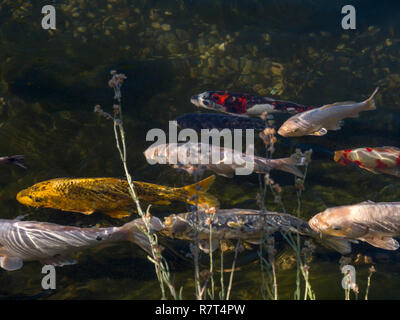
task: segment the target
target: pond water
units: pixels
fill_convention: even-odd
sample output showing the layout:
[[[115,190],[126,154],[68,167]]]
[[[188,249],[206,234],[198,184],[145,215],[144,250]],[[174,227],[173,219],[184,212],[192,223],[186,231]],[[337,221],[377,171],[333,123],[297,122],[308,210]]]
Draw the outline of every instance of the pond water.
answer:
[[[112,123],[93,113],[93,107],[99,103],[106,111],[112,111],[113,93],[107,84],[112,69],[126,74],[127,78],[122,89],[128,152],[128,164],[134,179],[163,185],[180,186],[191,182],[191,178],[169,167],[148,165],[142,153],[151,143],[146,141],[146,133],[153,128],[168,129],[168,122],[183,114],[199,111],[190,101],[190,96],[209,90],[227,90],[261,95],[311,105],[321,105],[338,101],[361,101],[368,97],[376,86],[381,87],[376,99],[377,110],[363,114],[357,119],[346,119],[343,128],[321,137],[291,138],[290,144],[278,142],[275,157],[290,156],[296,143],[313,143],[332,150],[369,146],[399,146],[400,108],[398,97],[400,81],[399,3],[395,1],[352,1],[357,13],[356,30],[343,30],[341,9],[347,2],[295,1],[152,0],[134,1],[123,0],[67,1],[0,0],[0,98],[0,155],[25,154],[27,169],[4,165],[0,167],[0,218],[11,219],[21,215],[28,215],[25,219],[79,226],[103,226],[120,225],[125,221],[112,219],[98,212],[90,216],[48,209],[33,209],[19,204],[15,198],[17,192],[37,182],[58,177],[125,177],[114,140]],[[160,299],[160,291],[153,267],[142,250],[133,244],[126,243],[116,247],[86,251],[78,255],[79,264],[57,268],[57,289],[50,294],[42,294],[40,262],[29,262],[20,270],[12,272],[0,271],[0,298],[60,299]],[[301,216],[306,220],[328,207],[366,201],[397,201],[400,197],[400,183],[397,177],[380,175],[337,164],[332,159],[316,157],[310,164],[303,194]],[[352,263],[356,268],[361,298],[365,291],[371,259],[377,271],[373,276],[369,299],[400,298],[400,254],[361,244],[353,246]],[[310,265],[310,282],[318,299],[344,299],[339,262],[341,255],[318,245]],[[258,175],[230,178],[218,176],[210,191],[221,201],[221,208],[257,208],[256,197],[259,190]],[[242,267],[235,273],[231,297],[239,299],[260,299],[260,269],[256,255],[238,260]],[[177,287],[183,286],[183,298],[194,298],[194,273],[192,263],[170,254],[171,272]],[[281,265],[277,270],[279,298],[292,300],[295,287],[296,267],[284,262],[284,255],[291,256],[290,249],[280,245]],[[295,213],[297,203],[292,175],[276,171],[270,174],[283,188],[282,197],[288,212]],[[53,4],[57,11],[56,30],[43,30],[41,8],[47,4]],[[170,206],[155,206],[151,213],[161,216],[185,211],[185,205],[174,203]],[[280,210],[269,193],[265,202],[268,210]],[[275,117],[278,124],[285,120],[287,115]],[[261,143],[256,151],[263,156]]]

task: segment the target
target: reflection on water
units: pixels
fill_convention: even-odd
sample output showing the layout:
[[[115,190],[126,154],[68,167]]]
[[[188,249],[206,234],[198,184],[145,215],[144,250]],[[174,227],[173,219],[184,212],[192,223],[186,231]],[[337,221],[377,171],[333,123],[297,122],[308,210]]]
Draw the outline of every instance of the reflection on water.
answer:
[[[7,166],[0,167],[0,218],[9,218],[29,213],[29,219],[83,226],[123,224],[100,214],[87,216],[48,209],[25,208],[14,199],[17,192],[39,181],[57,177],[123,177],[123,171],[115,147],[111,124],[93,113],[93,106],[100,103],[105,109],[112,106],[112,91],[106,86],[110,69],[117,69],[128,76],[123,89],[129,165],[135,179],[166,185],[182,185],[180,175],[170,168],[148,165],[142,153],[149,145],[145,140],[147,131],[152,128],[168,129],[168,121],[196,109],[189,101],[191,95],[208,90],[228,90],[264,95],[311,105],[349,100],[362,101],[379,85],[381,89],[376,99],[377,109],[356,119],[347,119],[342,130],[322,137],[302,137],[292,142],[313,143],[333,149],[367,146],[399,146],[400,119],[398,93],[400,81],[398,11],[394,2],[386,2],[380,6],[374,1],[354,1],[358,13],[356,30],[345,31],[340,28],[340,9],[344,4],[327,5],[316,1],[191,1],[130,1],[124,0],[80,1],[54,1],[57,12],[57,29],[49,32],[41,29],[41,8],[46,1],[20,0],[0,0],[0,95],[5,99],[0,104],[0,155],[25,154],[28,170]],[[50,295],[42,294],[40,263],[26,263],[21,270],[13,272],[0,271],[0,297],[35,299],[82,299],[86,298],[141,299],[160,298],[159,287],[152,267],[143,252],[132,244],[79,254],[79,265],[57,268],[57,291]],[[356,203],[364,200],[393,201],[400,199],[400,184],[395,177],[374,174],[342,166],[326,159],[312,162],[306,182],[302,216],[306,219],[330,206]],[[355,245],[354,258],[359,252],[372,258],[378,272],[373,275],[370,298],[398,298],[400,254],[373,248],[367,245]],[[318,298],[344,298],[340,285],[339,255],[320,246],[311,264],[311,282]],[[229,178],[219,177],[210,191],[220,199],[222,208],[256,208],[255,199],[258,189],[258,176]],[[232,298],[248,299],[261,298],[259,266],[244,256],[242,268],[235,275]],[[184,298],[193,298],[193,271],[190,264],[171,253],[171,262],[177,287],[184,286]],[[278,271],[279,298],[292,298],[295,285],[295,269],[285,264],[291,259],[286,257]],[[283,199],[289,212],[294,212],[297,204],[291,175],[273,171],[272,177],[283,186]],[[361,263],[356,266],[360,291],[364,293],[369,265]],[[153,208],[156,215],[184,212],[184,205],[175,204],[168,207]],[[276,157],[290,155],[294,150],[286,144],[278,144]],[[270,195],[267,200],[267,209],[279,210]],[[286,117],[276,117],[278,123]]]

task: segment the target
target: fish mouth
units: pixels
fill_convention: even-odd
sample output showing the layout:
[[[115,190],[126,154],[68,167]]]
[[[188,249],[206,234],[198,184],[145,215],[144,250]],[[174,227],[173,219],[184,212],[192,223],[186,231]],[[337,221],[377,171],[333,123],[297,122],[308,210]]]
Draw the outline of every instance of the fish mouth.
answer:
[[[19,192],[16,197],[17,201],[21,203],[22,204],[30,206],[33,204],[33,201],[26,190],[23,190]]]
[[[284,137],[286,137],[290,136],[290,132],[285,129],[283,129],[282,127],[278,129],[277,133],[280,135]]]
[[[314,217],[310,219],[309,222],[308,221],[310,227],[316,232],[321,233],[325,233],[325,232],[329,227],[326,223],[322,222],[318,217]]]
[[[195,106],[200,107],[200,102],[199,95],[194,95],[190,98],[190,102],[195,105]]]

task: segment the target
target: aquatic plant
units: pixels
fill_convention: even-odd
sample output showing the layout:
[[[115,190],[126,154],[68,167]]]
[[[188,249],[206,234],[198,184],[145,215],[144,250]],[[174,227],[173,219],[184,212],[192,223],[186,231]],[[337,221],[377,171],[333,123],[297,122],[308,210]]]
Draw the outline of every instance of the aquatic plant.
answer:
[[[171,295],[175,299],[182,299],[182,289],[178,294],[170,278],[170,272],[168,264],[162,254],[162,248],[158,243],[157,235],[152,230],[150,221],[151,223],[150,204],[147,208],[145,212],[142,210],[139,199],[135,190],[132,177],[129,171],[127,163],[127,159],[126,138],[123,124],[122,97],[121,88],[124,82],[128,78],[123,74],[118,74],[114,69],[111,73],[111,78],[108,83],[109,87],[113,88],[114,92],[114,99],[116,102],[113,106],[113,115],[112,115],[104,111],[99,104],[95,106],[94,111],[107,119],[112,120],[116,144],[123,166],[126,178],[129,185],[129,192],[136,205],[137,211],[144,223],[145,228],[141,228],[142,232],[146,235],[150,244],[152,256],[147,258],[154,264],[156,273],[160,286],[162,299],[167,299],[165,285],[167,286]]]
[[[281,234],[296,254],[296,264],[297,268],[296,277],[296,289],[294,295],[294,299],[301,300],[301,275],[304,281],[304,300],[309,299],[315,300],[315,294],[312,289],[309,279],[309,272],[310,268],[307,263],[315,248],[309,241],[305,241],[305,247],[301,249],[301,243],[299,229],[298,225],[295,240],[291,232]],[[274,237],[267,232],[266,236],[262,238],[259,250],[260,265],[262,282],[261,287],[261,292],[264,299],[266,298],[266,293],[271,299],[278,300],[278,287],[276,275],[275,260],[276,251],[274,247]],[[267,186],[268,186],[274,198],[274,202],[280,205],[283,213],[287,213],[281,196],[282,188],[270,178],[269,172],[264,175],[264,184],[260,178],[260,192],[258,196],[258,203],[260,207],[261,214],[265,214],[265,202]],[[312,150],[302,153],[300,149],[296,149],[296,153],[291,156],[295,158],[297,163],[304,162],[305,166],[304,174],[302,178],[295,178],[295,183],[297,202],[296,216],[300,219],[301,211],[301,196],[304,189],[304,184],[307,174],[308,165],[311,161]],[[276,142],[275,129],[271,127],[266,122],[266,129],[259,134],[264,143],[266,150],[266,158],[271,159],[275,150],[274,146]],[[266,247],[268,260],[263,257],[263,248]],[[260,118],[266,121],[267,117],[267,113],[263,113]],[[266,270],[269,277],[268,283],[266,284],[265,274]]]
[[[376,270],[374,266],[372,265],[369,269],[369,274],[367,280],[367,286],[365,296],[365,300],[369,300],[368,299],[369,290],[371,281],[372,274],[376,272]]]

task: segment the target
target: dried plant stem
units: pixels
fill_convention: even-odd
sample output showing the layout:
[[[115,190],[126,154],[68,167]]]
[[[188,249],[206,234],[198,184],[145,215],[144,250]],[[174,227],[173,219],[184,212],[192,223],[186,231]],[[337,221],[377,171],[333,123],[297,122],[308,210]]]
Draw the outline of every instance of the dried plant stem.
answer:
[[[369,288],[370,288],[371,280],[371,278],[374,271],[375,273],[375,268],[371,267],[369,273],[367,281],[367,286],[365,296],[365,300],[368,300]]]
[[[232,287],[233,277],[235,269],[236,262],[238,253],[238,251],[240,243],[240,239],[238,239],[237,242],[235,249],[234,258],[232,265],[232,268],[230,276],[229,283],[227,291],[226,300],[229,300],[230,296],[231,289]]]
[[[220,240],[220,271],[221,275],[220,278],[221,290],[219,296],[220,294],[220,300],[224,300],[225,298],[225,294],[224,277],[224,252],[222,248],[222,244]]]
[[[209,296],[211,300],[214,300],[215,294],[215,287],[213,273],[213,253],[214,247],[213,249],[212,232],[212,226],[215,213],[213,213],[210,218],[210,225],[209,240],[209,244],[210,252],[209,250],[210,263],[210,267],[209,272],[210,270],[211,285],[211,289],[209,292]]]
[[[123,125],[121,94],[121,86],[115,77],[120,75],[114,75],[111,81],[115,80],[112,85],[118,105],[114,110],[115,115],[113,119],[115,139],[117,148],[119,152],[129,187],[129,192],[136,206],[137,210],[145,225],[145,229],[143,231],[148,238],[151,246],[152,256],[147,258],[154,263],[156,273],[160,286],[162,299],[167,299],[166,293],[164,284],[165,286],[166,284],[171,294],[174,299],[182,298],[182,292],[178,295],[170,279],[170,274],[168,265],[163,257],[159,248],[157,236],[152,231],[150,223],[151,216],[148,208],[145,215],[141,207],[139,199],[136,193],[133,181],[127,166],[127,155],[125,133]]]

